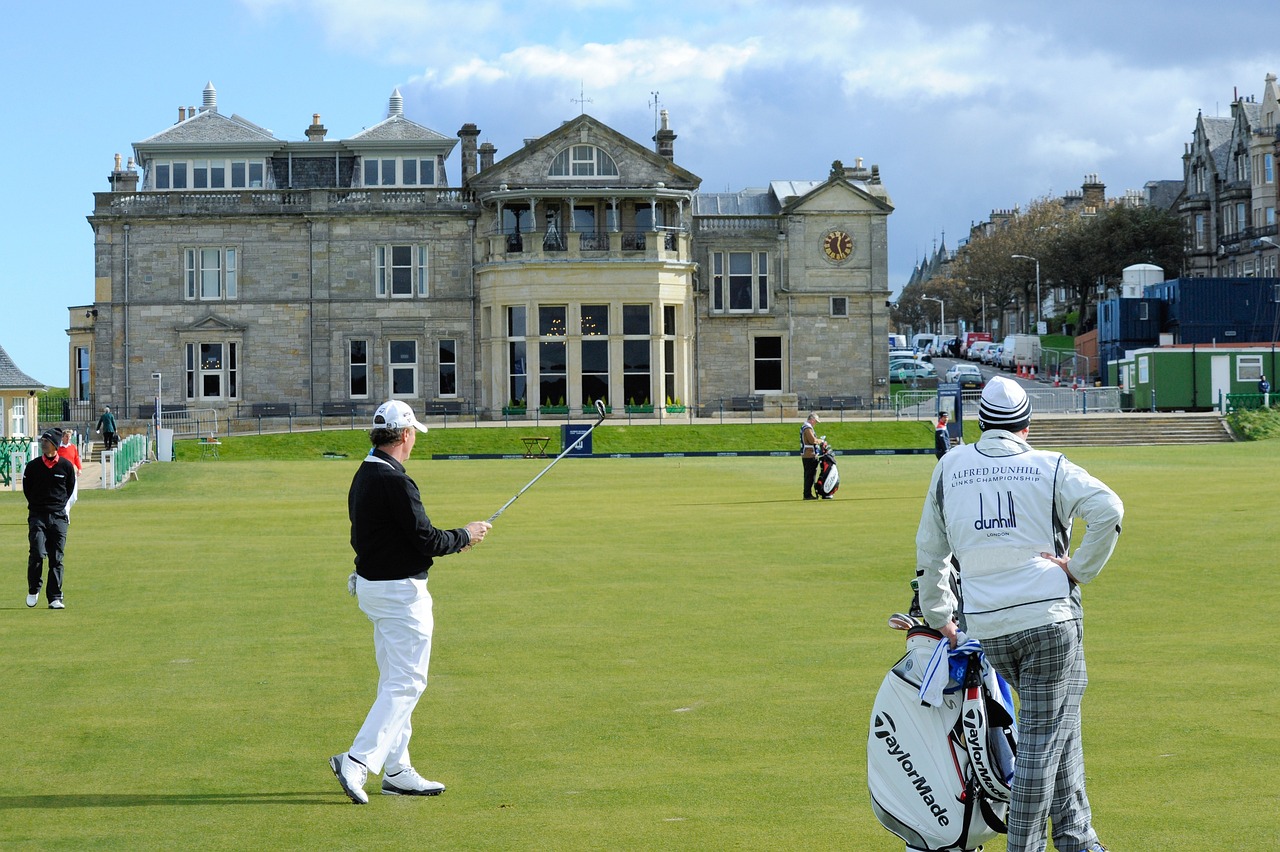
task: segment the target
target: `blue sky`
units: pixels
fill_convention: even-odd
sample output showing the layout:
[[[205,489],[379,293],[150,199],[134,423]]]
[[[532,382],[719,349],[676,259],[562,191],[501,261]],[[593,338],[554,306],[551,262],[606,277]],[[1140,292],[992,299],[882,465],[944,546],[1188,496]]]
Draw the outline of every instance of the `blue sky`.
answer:
[[[407,117],[452,137],[464,122],[475,122],[502,157],[584,110],[646,145],[653,131],[652,92],[669,112],[678,163],[701,177],[705,191],[736,190],[778,180],[824,179],[834,159],[876,164],[897,208],[890,220],[890,282],[896,291],[943,236],[951,248],[992,211],[1079,187],[1087,173],[1097,173],[1113,197],[1153,179],[1178,179],[1197,111],[1226,116],[1234,93],[1261,95],[1265,74],[1280,72],[1274,38],[1249,38],[1249,22],[1276,32],[1263,4],[1223,1],[1207,17],[1203,4],[1180,0],[1158,2],[916,0],[900,3],[727,0],[658,5],[627,0],[563,0],[555,4],[498,0],[213,0],[191,5],[146,0],[106,5],[77,0],[59,4],[22,3],[6,11],[6,48],[0,55],[0,148],[10,200],[0,213],[0,342],[22,369],[48,385],[65,386],[67,307],[93,300],[92,192],[105,191],[114,154],[174,123],[179,106],[199,105],[206,82],[216,85],[220,111],[240,114],[285,139],[299,139],[317,111],[333,139],[348,137],[384,118],[391,90],[401,88]],[[457,151],[447,166],[451,180],[458,181]]]

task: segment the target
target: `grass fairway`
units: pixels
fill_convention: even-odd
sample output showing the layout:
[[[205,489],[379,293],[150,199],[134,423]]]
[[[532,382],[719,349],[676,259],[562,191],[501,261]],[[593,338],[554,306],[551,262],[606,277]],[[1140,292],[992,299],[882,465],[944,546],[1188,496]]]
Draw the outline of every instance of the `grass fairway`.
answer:
[[[368,807],[349,805],[325,763],[348,746],[372,700],[376,677],[369,624],[344,589],[351,562],[344,499],[356,460],[151,464],[123,490],[85,492],[72,515],[64,612],[24,608],[25,504],[20,493],[0,492],[0,524],[9,580],[0,602],[0,636],[5,656],[0,847],[37,849],[734,849],[895,850],[903,847],[874,821],[865,788],[865,737],[874,691],[903,646],[884,618],[908,604],[917,523],[931,456],[842,458],[842,490],[835,501],[803,503],[795,458],[568,459],[511,506],[476,552],[440,559],[431,575],[437,629],[429,687],[415,714],[414,763],[449,792],[426,800],[372,795]],[[1084,592],[1091,683],[1085,705],[1086,758],[1097,827],[1112,849],[1256,850],[1280,847],[1274,770],[1280,742],[1274,709],[1280,678],[1255,621],[1270,611],[1271,520],[1280,514],[1279,441],[1216,446],[1077,450],[1070,455],[1116,488],[1128,506],[1125,532],[1109,568]],[[409,462],[433,519],[445,527],[488,516],[546,464],[541,460]]]

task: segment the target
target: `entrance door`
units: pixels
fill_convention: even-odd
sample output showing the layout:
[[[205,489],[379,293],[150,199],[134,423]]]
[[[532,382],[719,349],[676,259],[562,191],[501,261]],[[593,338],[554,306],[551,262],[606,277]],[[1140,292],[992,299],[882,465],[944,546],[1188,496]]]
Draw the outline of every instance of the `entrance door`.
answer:
[[[1230,392],[1230,367],[1231,355],[1213,355],[1211,359],[1211,388],[1213,404],[1217,406],[1225,403],[1225,395]]]

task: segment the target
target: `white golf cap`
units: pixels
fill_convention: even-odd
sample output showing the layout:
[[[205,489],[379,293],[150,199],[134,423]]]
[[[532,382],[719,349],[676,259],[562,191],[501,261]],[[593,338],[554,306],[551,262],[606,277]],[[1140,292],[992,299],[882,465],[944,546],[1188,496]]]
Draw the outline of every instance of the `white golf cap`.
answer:
[[[411,407],[400,400],[390,400],[381,404],[375,413],[373,420],[373,428],[382,428],[399,429],[411,426],[420,432],[427,433],[429,429],[417,420]]]

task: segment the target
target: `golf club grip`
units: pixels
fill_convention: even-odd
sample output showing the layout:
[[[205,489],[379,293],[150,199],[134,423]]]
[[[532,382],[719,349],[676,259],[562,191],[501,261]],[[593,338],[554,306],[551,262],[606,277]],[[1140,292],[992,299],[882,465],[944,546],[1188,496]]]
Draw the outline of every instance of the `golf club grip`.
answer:
[[[596,408],[599,414],[599,420],[567,447],[538,474],[522,488],[496,512],[486,521],[491,524],[527,490],[558,462],[576,447],[604,421],[605,417],[604,404],[597,399]]]

